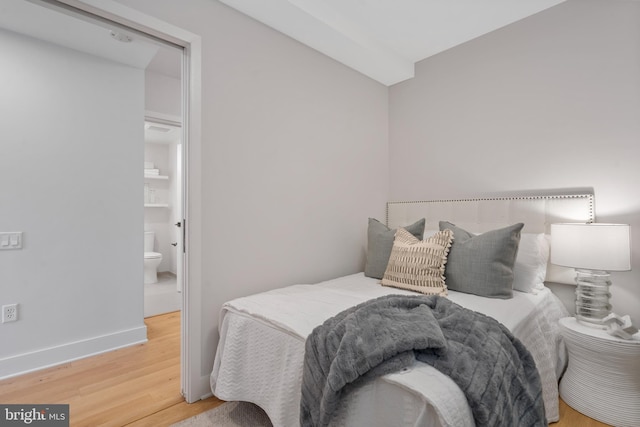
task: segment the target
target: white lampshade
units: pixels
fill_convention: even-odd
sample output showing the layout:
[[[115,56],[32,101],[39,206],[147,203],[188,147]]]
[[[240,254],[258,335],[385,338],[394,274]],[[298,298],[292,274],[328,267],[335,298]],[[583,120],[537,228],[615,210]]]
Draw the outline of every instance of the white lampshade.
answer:
[[[558,265],[582,269],[610,271],[623,271],[630,270],[630,227],[626,224],[616,224],[594,223],[590,224],[576,223],[551,224],[551,263]]]

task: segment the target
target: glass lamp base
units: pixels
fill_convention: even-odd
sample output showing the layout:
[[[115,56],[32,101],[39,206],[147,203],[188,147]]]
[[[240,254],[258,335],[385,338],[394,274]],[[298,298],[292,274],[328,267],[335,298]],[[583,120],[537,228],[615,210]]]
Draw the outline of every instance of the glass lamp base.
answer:
[[[609,288],[611,284],[609,273],[605,271],[591,270],[577,270],[576,281],[577,285],[575,306],[576,310],[576,319],[580,322],[588,326],[605,328],[601,321],[611,313],[611,306],[609,302],[610,295]]]

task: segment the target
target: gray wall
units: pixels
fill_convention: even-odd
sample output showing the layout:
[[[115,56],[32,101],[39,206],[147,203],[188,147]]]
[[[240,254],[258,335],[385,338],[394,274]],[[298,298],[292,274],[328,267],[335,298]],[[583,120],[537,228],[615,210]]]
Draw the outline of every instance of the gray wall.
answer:
[[[0,126],[3,138],[0,144],[0,231],[23,231],[24,237],[23,250],[0,251],[0,304],[19,303],[19,322],[0,324],[0,377],[146,340],[146,328],[143,322],[142,205],[143,184],[141,166],[143,161],[144,79],[143,71],[9,32],[0,30],[0,48],[4,63],[0,70]]]
[[[171,118],[180,118],[181,114],[181,83],[180,79],[157,73],[146,69],[145,74],[145,109],[151,113],[158,113],[164,116],[171,116]],[[179,57],[174,60],[181,61]]]
[[[123,0],[122,3],[202,36],[202,88],[203,110],[202,166],[203,270],[203,375],[209,375],[217,342],[218,313],[223,303],[232,298],[295,283],[311,283],[363,270],[367,216],[384,217],[384,205],[388,197],[387,88],[309,48],[215,1],[191,0],[179,3],[171,0]]]
[[[488,196],[517,192],[564,189],[593,188],[596,198],[596,217],[599,222],[619,222],[632,224],[632,241],[640,242],[640,169],[637,162],[640,157],[640,2],[621,0],[570,0],[543,12],[418,63],[415,78],[391,87],[389,97],[390,196],[392,200]],[[614,312],[631,315],[636,324],[640,324],[640,252],[636,245],[632,249],[632,272],[613,273],[612,301]]]

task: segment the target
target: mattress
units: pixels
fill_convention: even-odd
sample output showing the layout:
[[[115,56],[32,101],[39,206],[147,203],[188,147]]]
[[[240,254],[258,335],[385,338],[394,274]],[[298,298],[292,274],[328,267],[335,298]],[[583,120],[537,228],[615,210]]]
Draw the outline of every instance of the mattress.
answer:
[[[230,401],[247,401],[259,405],[269,416],[274,426],[294,426],[299,424],[299,407],[305,339],[315,327],[342,311],[367,300],[390,294],[413,295],[413,292],[381,286],[378,280],[365,277],[363,272],[313,285],[294,285],[226,302],[220,314],[220,340],[211,377],[212,392],[220,399]],[[429,365],[417,362],[413,366],[400,372],[386,375],[364,385],[349,395],[333,418],[332,425],[405,426],[440,426],[461,427],[474,425],[472,414],[463,393],[453,381]],[[541,376],[546,414],[549,422],[558,421],[558,379],[566,364],[565,350],[559,337],[558,320],[568,314],[561,302],[546,288],[536,295],[514,291],[514,298],[506,300],[485,298],[449,290],[449,299],[465,307],[491,316],[506,326],[531,352]]]

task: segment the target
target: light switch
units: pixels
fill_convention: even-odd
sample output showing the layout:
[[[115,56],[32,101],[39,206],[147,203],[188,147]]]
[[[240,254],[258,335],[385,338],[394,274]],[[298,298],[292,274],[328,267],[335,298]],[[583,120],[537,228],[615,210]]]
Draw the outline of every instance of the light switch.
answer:
[[[0,250],[13,250],[22,248],[22,232],[2,232],[0,235]]]

